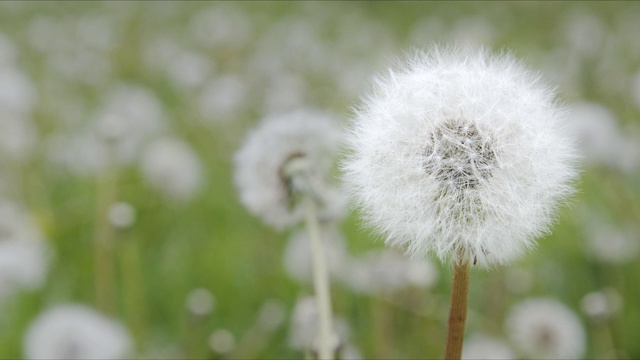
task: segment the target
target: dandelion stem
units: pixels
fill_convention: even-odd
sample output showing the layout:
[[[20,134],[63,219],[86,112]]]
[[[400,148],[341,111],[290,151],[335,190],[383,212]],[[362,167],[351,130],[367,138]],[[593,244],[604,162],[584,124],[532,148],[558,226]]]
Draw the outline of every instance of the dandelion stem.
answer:
[[[97,193],[97,205],[94,242],[95,292],[95,299],[97,308],[104,313],[109,314],[113,314],[115,310],[115,289],[114,248],[114,230],[108,220],[107,212],[109,207],[117,196],[117,176],[114,169],[109,167],[105,173],[98,175]]]
[[[329,283],[324,250],[321,240],[320,231],[315,202],[310,196],[304,195],[301,200],[305,210],[306,223],[311,243],[311,248],[313,263],[313,277],[315,294],[318,308],[319,324],[319,340],[318,359],[333,359],[332,334],[332,314]]]
[[[469,261],[465,259],[456,261],[454,267],[451,302],[449,317],[447,339],[445,355],[445,359],[461,359],[467,309],[469,278],[469,272],[470,266]]]

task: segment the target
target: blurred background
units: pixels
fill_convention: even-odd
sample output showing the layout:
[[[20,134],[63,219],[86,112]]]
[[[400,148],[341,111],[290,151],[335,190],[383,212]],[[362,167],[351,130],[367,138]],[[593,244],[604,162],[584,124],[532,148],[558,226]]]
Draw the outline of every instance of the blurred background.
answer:
[[[233,157],[247,132],[267,115],[301,107],[316,107],[334,114],[337,122],[346,124],[357,99],[370,87],[372,76],[392,65],[395,58],[414,48],[426,48],[434,42],[453,42],[510,50],[558,87],[561,102],[567,106],[569,124],[580,138],[584,159],[578,193],[563,207],[552,234],[539,240],[539,247],[513,265],[472,272],[467,329],[466,357],[480,357],[499,348],[506,357],[537,358],[509,332],[513,307],[532,299],[547,299],[565,307],[579,326],[572,328],[577,358],[640,358],[640,281],[640,12],[640,4],[632,2],[434,2],[302,2],[0,2],[0,358],[20,358],[29,353],[26,335],[38,316],[59,305],[81,304],[119,322],[130,337],[129,358],[298,358],[304,356],[314,326],[307,299],[313,292],[298,229],[280,233],[266,226],[241,205],[233,179]],[[380,238],[363,228],[356,211],[348,213],[333,231],[332,297],[343,358],[437,358],[443,355],[452,269],[433,260],[409,261],[400,253],[385,249]]]

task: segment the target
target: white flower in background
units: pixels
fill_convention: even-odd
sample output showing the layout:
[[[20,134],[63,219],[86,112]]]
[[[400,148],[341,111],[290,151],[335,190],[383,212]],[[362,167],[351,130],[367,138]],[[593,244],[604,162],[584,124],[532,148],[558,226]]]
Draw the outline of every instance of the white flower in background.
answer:
[[[19,161],[24,160],[31,155],[38,141],[38,132],[31,118],[13,113],[5,113],[0,110],[0,127],[2,130],[0,133],[0,155],[9,157],[11,159]]]
[[[203,180],[203,169],[202,164],[198,156],[188,144],[180,140],[171,138],[162,138],[156,140],[149,144],[141,158],[141,170],[144,177],[147,182],[158,190],[164,193],[168,197],[177,200],[187,200],[191,198],[200,190]]]
[[[290,276],[301,282],[312,283],[312,265],[313,261],[311,251],[311,243],[307,229],[301,229],[291,235],[285,249],[283,259],[285,269]],[[339,278],[345,270],[348,255],[344,239],[337,228],[334,226],[323,226],[321,233],[323,241],[324,252],[329,273],[332,277]]]
[[[586,342],[586,335],[579,318],[567,307],[561,303],[551,298],[532,298],[522,302],[514,307],[509,314],[506,323],[506,330],[512,341],[527,358],[538,359],[574,359],[581,358],[585,352]]]
[[[26,114],[33,110],[37,100],[37,94],[33,83],[25,73],[19,69],[12,66],[0,66],[0,108],[4,112],[20,114]]]
[[[104,142],[111,142],[118,159],[127,163],[132,162],[143,144],[150,138],[160,133],[165,128],[165,111],[159,99],[147,89],[136,85],[121,83],[115,85],[106,96],[103,104],[94,118],[93,130]]]
[[[597,103],[585,102],[579,102],[571,106],[569,110],[569,125],[579,142],[580,150],[585,159],[593,164],[601,164],[624,170],[629,170],[637,166],[640,155],[638,151],[637,140],[625,137],[615,115],[607,108]]]
[[[226,329],[218,329],[211,334],[209,338],[209,346],[212,351],[217,354],[225,354],[231,352],[235,347],[236,339],[232,332]]]
[[[87,126],[69,137],[61,135],[52,144],[56,153],[53,159],[64,164],[71,170],[80,175],[91,175],[101,172],[114,165],[130,165],[138,159],[144,145],[152,139],[162,133],[166,125],[165,113],[161,103],[155,95],[145,88],[134,85],[119,83],[112,87],[103,100],[102,104]]]
[[[194,39],[202,46],[210,48],[218,48],[223,47],[235,49],[239,49],[243,47],[252,39],[253,33],[253,25],[252,21],[242,10],[230,5],[232,3],[225,3],[224,5],[218,4],[209,8],[196,12],[190,20],[189,25],[189,29]]]
[[[438,270],[431,262],[425,259],[416,259],[408,258],[392,250],[385,249],[372,251],[351,260],[343,274],[343,280],[354,290],[371,294],[394,292],[412,286],[426,288],[434,286],[438,279]]]
[[[375,90],[364,100],[355,117],[349,139],[350,154],[344,165],[345,179],[369,223],[386,236],[386,243],[403,247],[411,254],[433,253],[440,258],[476,258],[478,263],[486,266],[510,261],[535,244],[534,239],[548,232],[559,201],[572,192],[571,181],[576,178],[574,142],[564,132],[560,110],[554,104],[554,93],[539,78],[508,54],[491,55],[484,50],[434,49],[427,53],[417,53],[399,70],[377,79]]]
[[[627,263],[636,259],[640,251],[640,240],[633,229],[628,229],[618,228],[601,220],[593,219],[586,227],[588,230],[583,233],[587,240],[587,251],[590,256],[601,262],[615,264]]]
[[[275,299],[269,299],[263,303],[260,309],[257,321],[257,325],[262,329],[268,331],[272,331],[280,327],[284,322],[286,318],[286,308],[284,304],[280,301]]]
[[[300,109],[289,113],[268,116],[250,133],[234,158],[235,168],[234,180],[239,191],[242,203],[254,214],[262,218],[264,222],[278,229],[290,227],[302,219],[302,210],[293,197],[291,185],[283,175],[284,166],[292,159],[302,158],[307,161],[314,174],[314,188],[321,201],[320,217],[324,220],[342,217],[344,202],[341,192],[324,181],[331,169],[341,136],[340,130],[329,115],[314,109]]]
[[[198,288],[193,290],[188,294],[187,299],[187,308],[193,315],[200,316],[204,316],[209,315],[212,311],[215,305],[215,298],[211,292],[207,289],[203,288]]]
[[[38,289],[44,284],[49,266],[51,254],[51,250],[43,238],[39,228],[26,211],[16,204],[8,201],[1,201],[0,206],[0,298],[5,298],[11,295],[21,288],[31,290]]]
[[[153,71],[166,73],[170,65],[178,55],[186,51],[177,39],[173,35],[165,34],[160,34],[148,40],[143,46],[141,50],[141,55],[142,61],[145,67]]]
[[[30,325],[24,338],[24,355],[26,359],[126,359],[131,355],[132,341],[128,332],[121,324],[109,318],[86,306],[75,305],[61,305],[50,308],[39,315]]]
[[[117,202],[109,206],[107,215],[109,221],[114,228],[125,229],[130,227],[134,224],[136,216],[136,211],[134,207],[130,204],[125,202]]]
[[[17,57],[17,51],[16,47],[8,36],[0,32],[0,67],[9,65],[14,64]]]
[[[228,121],[236,117],[247,105],[248,87],[239,75],[228,74],[220,77],[216,77],[209,81],[204,87],[198,98],[198,108],[200,113],[203,118],[214,123],[218,123]]]
[[[187,52],[182,52],[173,57],[167,68],[167,76],[173,85],[182,90],[190,90],[198,87],[209,77],[213,69],[213,65],[209,59],[200,53],[191,51]]]
[[[608,30],[600,17],[595,14],[580,11],[569,15],[564,24],[564,37],[571,50],[576,52],[576,55],[583,57],[589,57],[598,56],[607,35]]]
[[[590,292],[583,297],[580,304],[581,309],[585,315],[587,315],[593,322],[602,322],[610,319],[622,308],[622,296],[613,288],[606,288],[599,291]]]
[[[462,355],[462,359],[514,359],[516,358],[515,354],[507,342],[503,340],[480,334],[476,334],[465,340]]]

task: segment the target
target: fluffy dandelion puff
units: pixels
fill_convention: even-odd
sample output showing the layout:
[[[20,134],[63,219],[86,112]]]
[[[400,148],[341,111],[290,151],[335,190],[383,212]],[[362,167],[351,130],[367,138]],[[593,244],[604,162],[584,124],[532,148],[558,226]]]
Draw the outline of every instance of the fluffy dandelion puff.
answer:
[[[269,116],[252,132],[247,137],[241,148],[235,155],[235,181],[240,193],[241,202],[254,214],[262,218],[264,222],[278,229],[283,229],[301,221],[303,214],[302,207],[297,204],[294,197],[294,186],[285,173],[287,165],[293,160],[303,160],[313,173],[313,191],[318,198],[321,218],[330,219],[341,216],[344,203],[340,192],[325,181],[326,174],[330,172],[340,139],[340,131],[330,115],[314,109],[300,109],[285,114]]]
[[[345,179],[369,223],[387,236],[387,243],[403,247],[413,254],[435,253],[441,259],[461,257],[468,259],[475,258],[484,265],[508,262],[534,245],[534,238],[548,232],[557,202],[573,191],[570,182],[576,177],[574,144],[561,123],[563,113],[554,103],[554,92],[540,81],[538,76],[508,54],[492,55],[483,50],[435,48],[427,53],[419,52],[400,68],[378,78],[374,89],[358,108],[347,140],[351,151],[344,164]]]
[[[571,310],[561,303],[555,300],[546,298],[533,298],[524,301],[513,308],[507,319],[507,330],[513,342],[528,358],[543,359],[571,359],[580,358],[585,350],[586,336],[580,320]]]
[[[114,320],[110,319],[87,307],[80,305],[62,305],[47,310],[35,319],[27,331],[24,341],[24,354],[27,359],[123,359],[128,357],[132,348],[132,341],[129,334],[123,326]]]
[[[179,201],[185,201],[194,197],[201,188],[204,179],[203,170],[203,166],[199,157],[189,144],[178,139],[168,137],[154,140],[145,150],[140,160],[141,171],[146,181],[169,198]]]

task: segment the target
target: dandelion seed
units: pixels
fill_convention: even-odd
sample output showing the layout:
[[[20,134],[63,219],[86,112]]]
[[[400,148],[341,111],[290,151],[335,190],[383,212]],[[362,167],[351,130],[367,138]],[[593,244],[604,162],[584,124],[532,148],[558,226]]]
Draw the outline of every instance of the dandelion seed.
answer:
[[[586,336],[580,320],[571,310],[561,303],[553,299],[547,298],[533,298],[524,301],[513,308],[508,316],[506,324],[507,331],[513,342],[527,358],[540,359],[574,359],[579,358],[584,354],[586,343]]]
[[[49,309],[41,314],[32,322],[24,338],[24,354],[27,359],[126,359],[131,355],[132,341],[128,332],[121,324],[104,316],[92,309],[82,305],[61,305]]]

